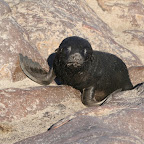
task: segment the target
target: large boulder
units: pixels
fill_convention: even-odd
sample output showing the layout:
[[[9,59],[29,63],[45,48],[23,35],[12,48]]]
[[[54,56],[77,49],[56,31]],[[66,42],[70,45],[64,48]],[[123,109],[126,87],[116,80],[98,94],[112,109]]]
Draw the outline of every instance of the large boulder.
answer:
[[[99,50],[109,52],[114,54],[123,59],[128,67],[142,65],[142,64],[138,57],[133,53],[127,49],[121,44],[121,45],[114,40],[115,38],[111,29],[107,24],[103,22],[97,13],[93,11],[91,7],[86,2],[80,1],[63,1],[57,0],[49,2],[40,0],[36,1],[18,1],[13,5],[11,5],[11,10],[7,3],[1,0],[0,3],[1,8],[0,12],[2,16],[0,23],[0,35],[0,44],[1,42],[0,48],[2,52],[0,54],[0,76],[1,80],[17,81],[25,78],[19,66],[19,59],[18,54],[21,53],[30,57],[34,60],[39,62],[44,67],[48,70],[49,69],[46,60],[49,55],[54,52],[64,38],[70,36],[75,35],[83,37],[89,40],[94,50]],[[6,0],[10,5],[12,2],[11,0]]]
[[[43,87],[39,87],[23,88],[24,89],[16,88],[9,88],[1,90],[0,91],[0,143],[3,144],[11,144],[15,142],[26,138],[32,136],[45,132],[48,128],[49,127],[53,124],[69,115],[73,114],[78,111],[84,109],[85,107],[81,102],[80,96],[80,92],[70,87],[64,86],[56,86],[46,87],[41,86]]]
[[[0,63],[0,80],[4,80],[15,81],[21,80],[25,77],[19,65],[19,53],[24,53],[22,54],[27,55],[36,61],[37,61],[43,65],[47,70],[48,68],[48,64],[47,66],[46,60],[43,59],[36,48],[31,46],[28,42],[28,36],[25,30],[20,26],[18,24],[15,20],[15,19],[10,16],[10,14],[11,10],[6,2],[2,1],[0,1],[0,8],[1,6],[0,13],[1,17],[2,15],[0,22]]]
[[[13,8],[12,12],[14,17],[20,25],[24,27],[28,32],[30,38],[29,40],[32,45],[37,47],[43,57],[47,58],[59,45],[61,41],[65,38],[69,36],[75,35],[83,37],[89,40],[92,45],[93,49],[98,50],[109,52],[115,54],[121,58],[126,62],[127,66],[141,65],[140,59],[130,51],[121,45],[115,42],[113,38],[112,31],[108,25],[101,20],[98,16],[89,6],[85,1],[81,1],[73,0],[75,1],[67,0],[62,1],[58,0],[50,1],[44,1],[40,0],[36,1],[30,0],[32,1],[25,1],[20,3]]]
[[[0,17],[2,17],[6,15],[11,12],[11,10],[9,6],[5,1],[1,0],[0,1]]]
[[[77,113],[69,116],[50,127],[47,132],[38,135],[16,143],[17,144],[42,144],[40,143],[47,144],[63,144],[80,143],[93,144],[91,143],[109,144],[113,143],[124,144],[132,144],[137,143],[142,144],[144,140],[144,88],[144,84],[130,91],[114,93],[110,96],[108,100],[103,106],[99,107],[88,108]]]
[[[13,88],[4,89],[0,90],[0,120],[1,122],[5,121],[9,121],[18,120],[30,114],[35,114],[37,111],[42,110],[48,107],[52,106],[54,111],[55,111],[54,105],[57,104],[61,103],[63,101],[69,101],[69,99],[73,99],[74,98],[78,101],[80,102],[80,92],[70,87],[66,86],[56,86],[58,87],[52,86],[48,87],[44,86],[40,87],[30,88],[23,89]]]
[[[38,51],[27,42],[24,37],[24,32],[15,21],[14,19],[10,18],[5,18],[1,20],[0,25],[0,43],[1,43],[0,47],[1,51],[0,56],[0,79],[7,79],[11,81],[16,81],[21,80],[25,77],[19,65],[19,53],[23,53],[23,55],[26,55],[30,57],[34,60],[37,61],[43,65],[43,67],[47,68],[48,66],[46,62],[41,56]]]
[[[143,33],[144,25],[143,27],[144,19],[144,1],[134,0],[123,0],[119,1],[113,0],[86,0],[86,1],[88,4],[96,13],[112,30],[114,40],[118,43],[124,47],[135,53],[142,61],[144,65],[144,56],[143,58],[144,52],[144,48],[143,50],[144,44],[144,31]]]
[[[134,66],[132,67],[131,67],[128,69],[130,78],[132,83],[133,83],[134,86],[140,83],[144,82],[144,66],[136,66],[138,67]]]

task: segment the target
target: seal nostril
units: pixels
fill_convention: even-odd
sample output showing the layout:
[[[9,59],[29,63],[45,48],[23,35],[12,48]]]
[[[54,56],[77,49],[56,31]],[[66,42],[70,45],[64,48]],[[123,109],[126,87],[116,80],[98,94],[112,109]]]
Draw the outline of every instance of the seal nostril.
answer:
[[[72,54],[69,58],[69,61],[78,62],[82,60],[82,56],[78,53],[74,53],[76,54]]]
[[[73,56],[74,60],[78,61],[82,59],[82,57],[79,53],[75,53]]]

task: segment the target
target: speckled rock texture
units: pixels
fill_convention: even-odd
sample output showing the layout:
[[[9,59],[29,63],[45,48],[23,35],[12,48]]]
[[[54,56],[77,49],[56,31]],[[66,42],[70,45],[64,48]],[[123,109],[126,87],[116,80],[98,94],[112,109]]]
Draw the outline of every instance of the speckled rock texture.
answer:
[[[50,87],[43,86],[41,86],[36,87],[32,87],[20,89],[21,88],[9,88],[1,90],[0,91],[0,143],[3,144],[12,144],[15,142],[31,136],[33,136],[46,131],[51,125],[64,118],[69,115],[74,113],[85,108],[85,107],[81,102],[80,96],[80,92],[70,87],[66,86],[48,86]]]
[[[144,84],[131,91],[123,92],[119,92],[111,95],[109,100],[103,106],[96,108],[95,107],[86,109],[76,113],[73,115],[69,116],[62,120],[57,123],[48,129],[48,131],[39,135],[32,137],[22,141],[14,144],[71,144],[77,143],[86,144],[114,144],[114,143],[121,144],[133,144],[137,143],[139,144],[143,144],[144,138],[144,106],[143,108],[144,102]]]
[[[17,81],[26,78],[20,68],[19,63],[19,53],[24,53],[22,54],[27,55],[36,61],[37,61],[47,69],[48,69],[48,66],[46,62],[39,53],[37,49],[36,48],[31,46],[28,41],[28,37],[27,33],[16,21],[11,15],[11,10],[7,3],[1,0],[0,3],[0,13],[1,17],[0,22],[0,80],[4,80]]]
[[[136,65],[140,65],[140,61],[133,53],[126,49],[121,45],[120,45],[114,41],[110,27],[101,20],[97,15],[89,6],[85,1],[70,0],[66,1],[55,0],[53,1],[46,1],[38,0],[37,2],[33,1],[22,2],[18,5],[13,8],[13,15],[19,24],[23,26],[28,32],[30,38],[30,42],[32,45],[36,45],[40,52],[42,56],[46,58],[50,54],[58,47],[60,43],[65,37],[75,35],[83,37],[89,40],[92,45],[93,49],[98,50],[109,52],[116,54],[126,62],[128,66]]]
[[[0,43],[0,51],[1,49],[0,58],[0,79],[7,79],[12,81],[16,81],[21,80],[25,77],[19,65],[19,53],[23,53],[24,55],[28,55],[36,61],[38,61],[46,68],[48,67],[46,62],[41,56],[38,51],[34,48],[25,40],[23,35],[24,33],[24,32],[15,21],[13,18],[5,18],[0,21]]]
[[[132,83],[133,83],[134,86],[142,82],[144,82],[144,66],[136,66],[138,67],[134,66],[132,67],[131,67],[128,69],[130,78]]]
[[[5,1],[1,0],[0,1],[0,17],[2,17],[6,15],[11,12],[11,10],[9,6]]]
[[[136,0],[122,0],[118,1],[114,0],[86,0],[86,1],[89,5],[102,20],[112,29],[113,37],[115,41],[124,47],[128,49],[137,55],[143,62],[144,65],[144,56],[143,58],[144,52],[144,48],[143,50],[144,44],[144,24],[143,26],[144,20],[144,1]]]
[[[43,86],[41,87],[37,87],[22,89],[15,88],[11,88],[0,90],[0,120],[1,122],[6,121],[18,120],[19,119],[25,117],[29,114],[35,114],[37,111],[45,109],[46,107],[60,103],[63,101],[68,100],[74,98],[78,99],[78,97],[80,102],[80,92],[70,87],[66,86],[60,86],[54,87],[56,86],[51,86],[47,87]]]
[[[58,0],[50,1],[45,1],[41,0],[35,1],[34,0],[28,1],[15,1],[12,5],[12,1],[8,0],[5,2],[1,0],[0,3],[2,8],[0,12],[2,16],[0,24],[1,28],[0,32],[1,36],[0,37],[1,48],[0,59],[1,57],[0,66],[0,79],[7,79],[11,81],[17,81],[25,78],[19,66],[18,59],[18,55],[20,52],[31,57],[33,59],[41,63],[47,70],[48,68],[46,61],[47,57],[54,52],[64,38],[70,36],[75,35],[83,37],[89,40],[94,50],[99,50],[109,52],[115,54],[124,60],[128,67],[133,66],[138,66],[143,64],[136,54],[129,50],[126,45],[123,45],[123,42],[117,42],[117,36],[113,33],[111,25],[107,24],[99,15],[99,13],[95,12],[88,1],[62,1]],[[138,46],[141,40],[141,44],[143,47],[143,34],[140,28],[143,26],[139,23],[139,27],[135,25],[135,29],[130,29],[133,25],[130,27],[127,26],[127,30],[121,31],[125,34],[130,35],[133,39],[130,40],[139,40]],[[144,5],[140,7],[140,3],[129,2],[127,7],[123,6],[129,9],[127,18],[126,16],[121,17],[129,19],[135,18],[137,13],[139,14],[143,14],[143,11],[138,10]],[[104,3],[104,2],[97,1],[102,8]],[[131,7],[137,8],[135,11],[131,12]],[[119,5],[123,4],[117,4],[113,6],[119,9]],[[133,13],[133,17],[129,14]],[[139,48],[140,52],[144,52]],[[11,8],[7,5],[10,4]],[[131,21],[128,23],[134,23]],[[118,22],[115,23],[119,24]]]
[[[50,54],[54,52],[65,37],[76,35],[85,38],[90,42],[94,50],[98,50],[113,53],[122,59],[126,64],[129,69],[129,74],[132,81],[133,85],[144,82],[144,1],[140,0],[123,0],[119,1],[113,0],[29,0],[0,0],[0,143],[5,144],[12,144],[19,141],[19,143],[28,143],[32,144],[37,143],[49,143],[54,144],[75,143],[92,144],[94,143],[111,144],[115,143],[120,144],[130,144],[134,143],[142,144],[144,140],[144,111],[143,107],[144,89],[142,85],[130,91],[114,93],[109,98],[104,105],[100,107],[86,108],[81,102],[80,93],[72,88],[65,86],[40,86],[31,81],[26,78],[21,69],[19,63],[19,53],[26,55],[41,64],[44,69],[50,70],[46,60]],[[29,137],[33,137],[26,140],[20,141]],[[51,128],[46,132],[49,127]]]

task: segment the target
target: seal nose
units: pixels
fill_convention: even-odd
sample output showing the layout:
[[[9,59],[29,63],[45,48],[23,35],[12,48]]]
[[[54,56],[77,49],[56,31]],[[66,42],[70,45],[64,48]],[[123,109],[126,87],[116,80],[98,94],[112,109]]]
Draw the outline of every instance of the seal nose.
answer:
[[[70,56],[70,60],[74,61],[78,61],[77,62],[81,60],[82,58],[82,56],[78,53],[76,53]]]
[[[76,67],[81,65],[83,62],[83,56],[82,58],[81,54],[77,53],[75,53],[69,56],[67,65],[69,66],[72,65]]]

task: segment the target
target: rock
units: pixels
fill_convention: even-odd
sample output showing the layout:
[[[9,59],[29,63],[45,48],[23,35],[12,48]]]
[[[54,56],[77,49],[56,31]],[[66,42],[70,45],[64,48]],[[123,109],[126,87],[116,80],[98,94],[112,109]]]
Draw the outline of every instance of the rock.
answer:
[[[0,58],[0,79],[3,80],[16,81],[24,79],[25,77],[19,66],[19,62],[18,55],[20,52],[30,57],[34,60],[39,62],[47,70],[49,69],[46,62],[47,57],[58,47],[60,43],[65,37],[73,35],[77,35],[85,38],[89,40],[92,45],[93,49],[98,50],[109,52],[115,54],[124,60],[128,67],[142,65],[142,64],[138,57],[130,51],[125,48],[121,43],[121,45],[114,40],[115,39],[109,26],[101,20],[97,14],[90,7],[86,2],[80,1],[62,1],[57,0],[51,2],[39,0],[37,2],[32,0],[30,1],[22,1],[18,0],[12,5],[12,0],[6,0],[11,6],[11,10],[7,3],[1,0],[0,5],[2,9],[0,11],[1,15],[3,15],[0,24],[1,29],[0,32],[0,43],[1,43],[0,47],[1,51]],[[137,32],[131,31],[128,28],[126,32],[132,34],[135,39],[139,38],[140,41],[143,45],[142,35],[140,39]],[[132,4],[130,6],[134,7]]]
[[[112,36],[115,41],[124,47],[136,54],[142,61],[144,65],[144,59],[143,54],[144,56],[144,51],[143,46],[144,48],[144,43],[143,39],[144,39],[143,31],[144,27],[143,28],[144,16],[144,3],[143,1],[135,0],[126,0],[128,1],[123,0],[119,1],[111,0],[96,0],[98,1],[92,0],[86,0],[86,1],[88,4],[96,13],[112,30],[113,36]]]
[[[137,143],[142,144],[144,140],[144,106],[144,84],[130,91],[114,93],[110,96],[110,101],[106,102],[104,106],[98,107],[87,108],[73,115],[69,116],[50,127],[48,131],[44,133],[38,135],[21,141],[14,144],[42,144],[40,143],[47,144],[59,144],[82,143],[93,144],[91,143],[109,144],[113,143],[126,144]]]
[[[53,123],[55,123],[61,119],[65,118],[67,116],[85,108],[85,106],[81,103],[80,94],[79,92],[70,87],[64,86],[56,86],[58,87],[52,86],[44,86],[40,87],[34,87],[19,89],[21,88],[9,88],[1,90],[0,91],[0,143],[3,144],[11,144],[15,143],[15,142],[26,138],[32,136],[45,132]]]
[[[123,0],[119,1],[111,0],[87,0],[83,1],[72,0],[74,1],[66,0],[61,1],[59,0],[48,1],[40,0],[4,0],[0,0],[0,79],[2,82],[7,80],[12,81],[17,81],[26,78],[19,65],[19,59],[18,54],[21,53],[40,63],[46,70],[49,70],[46,60],[49,55],[54,52],[64,38],[69,36],[76,35],[88,39],[94,49],[112,53],[123,59],[126,64],[129,68],[130,77],[134,85],[143,81],[143,67],[144,61],[143,52],[144,54],[143,17],[144,13],[143,9],[144,5],[144,1],[134,0]],[[144,86],[142,85],[130,91],[114,93],[110,96],[103,106],[99,107],[87,108],[85,110],[76,112],[85,108],[82,104],[80,98],[80,93],[70,87],[65,86],[51,87],[37,87],[20,89],[18,84],[17,88],[0,89],[0,143],[12,143],[30,137],[32,137],[17,143],[63,143],[103,143],[121,143],[125,144],[138,143],[143,143],[144,139],[143,117],[144,115],[143,110]],[[50,127],[48,132],[44,131]],[[16,83],[12,83],[12,88]]]
[[[44,68],[48,70],[48,66],[46,60],[43,59],[37,50],[28,43],[25,38],[27,37],[25,32],[24,31],[15,21],[12,17],[6,17],[8,18],[3,18],[0,22],[0,52],[1,50],[0,57],[0,79],[3,80],[16,81],[24,79],[26,77],[23,73],[20,67],[19,62],[19,53],[23,53],[23,55],[26,55],[37,61],[43,65]]]
[[[35,114],[37,111],[42,110],[48,107],[49,106],[54,106],[55,104],[59,104],[60,102],[74,98],[76,98],[77,99],[80,95],[80,93],[76,90],[70,87],[66,86],[59,86],[55,87],[55,86],[46,87],[42,86],[44,87],[27,88],[25,89],[11,88],[0,90],[0,121],[8,121],[17,120],[27,116],[29,114]],[[79,102],[80,100],[80,98],[79,98]]]
[[[144,82],[144,66],[140,66],[136,67],[131,67],[128,69],[130,78],[134,86],[140,83]]]
[[[16,5],[22,1],[24,0],[14,0],[16,1],[10,0],[5,0],[8,4],[11,8],[12,7]]]
[[[11,12],[11,10],[9,6],[5,1],[1,0],[0,1],[0,17],[2,17],[6,15]]]
[[[93,49],[98,50],[109,52],[115,54],[121,58],[126,62],[127,66],[142,65],[138,57],[130,51],[126,49],[121,45],[120,45],[114,41],[111,29],[105,24],[89,6],[86,2],[81,1],[62,1],[58,0],[49,2],[50,1],[44,1],[40,0],[36,2],[32,0],[30,1],[24,1],[15,6],[12,11],[14,17],[20,25],[24,27],[28,32],[30,38],[29,40],[32,45],[36,46],[42,56],[46,58],[58,47],[61,41],[65,38],[69,36],[75,35],[83,37],[89,40],[92,45]]]

